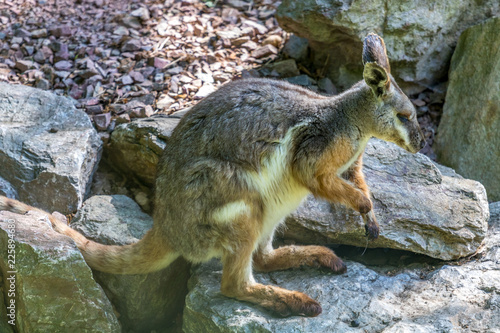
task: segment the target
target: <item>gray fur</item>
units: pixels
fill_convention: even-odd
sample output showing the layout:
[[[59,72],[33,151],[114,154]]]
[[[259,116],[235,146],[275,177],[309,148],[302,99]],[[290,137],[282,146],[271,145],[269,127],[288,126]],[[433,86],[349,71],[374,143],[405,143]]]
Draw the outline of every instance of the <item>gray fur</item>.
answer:
[[[262,211],[264,202],[259,193],[252,193],[243,179],[244,172],[259,171],[263,159],[277,149],[289,129],[300,124],[306,124],[295,131],[293,148],[283,163],[289,164],[302,183],[307,184],[313,181],[317,161],[328,148],[340,137],[347,136],[356,142],[365,137],[376,136],[395,141],[393,137],[399,138],[392,128],[398,120],[395,113],[398,108],[410,109],[409,101],[394,82],[394,95],[386,96],[390,105],[380,100],[365,82],[361,81],[343,94],[332,97],[325,97],[286,82],[266,79],[237,80],[224,86],[194,107],[186,114],[172,134],[158,167],[154,220],[176,251],[193,261],[203,261],[211,250],[217,248],[222,238],[232,237],[232,225],[219,226],[210,222],[210,214],[215,207],[220,207],[232,201],[252,199],[254,205]]]

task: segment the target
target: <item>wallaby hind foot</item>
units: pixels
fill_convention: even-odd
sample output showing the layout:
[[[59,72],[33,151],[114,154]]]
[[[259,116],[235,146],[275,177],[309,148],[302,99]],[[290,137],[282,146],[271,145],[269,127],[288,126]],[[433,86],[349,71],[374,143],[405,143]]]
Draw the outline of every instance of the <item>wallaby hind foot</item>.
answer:
[[[307,266],[319,268],[323,268],[338,274],[344,274],[347,270],[346,266],[342,260],[336,256],[334,252],[328,248],[323,246],[300,246],[290,245],[271,250],[260,249],[254,253],[253,260],[253,266],[256,271],[266,272],[282,270]]]

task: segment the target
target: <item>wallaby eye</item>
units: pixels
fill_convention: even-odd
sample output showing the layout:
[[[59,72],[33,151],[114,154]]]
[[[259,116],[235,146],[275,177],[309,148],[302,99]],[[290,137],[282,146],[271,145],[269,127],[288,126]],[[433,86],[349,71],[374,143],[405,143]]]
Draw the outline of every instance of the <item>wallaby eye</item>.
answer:
[[[398,119],[403,123],[407,123],[409,120],[408,116],[403,114],[397,114]]]

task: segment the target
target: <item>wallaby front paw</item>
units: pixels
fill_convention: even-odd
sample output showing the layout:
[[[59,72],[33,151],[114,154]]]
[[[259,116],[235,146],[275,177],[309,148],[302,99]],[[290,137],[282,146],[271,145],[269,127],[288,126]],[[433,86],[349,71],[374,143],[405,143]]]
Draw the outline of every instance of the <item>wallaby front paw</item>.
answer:
[[[365,227],[366,233],[365,233],[369,240],[374,240],[378,238],[379,234],[379,226],[377,225],[365,225]]]
[[[361,197],[359,201],[358,202],[358,211],[362,214],[366,214],[371,211],[373,207],[372,203],[370,199],[363,195],[361,195]]]

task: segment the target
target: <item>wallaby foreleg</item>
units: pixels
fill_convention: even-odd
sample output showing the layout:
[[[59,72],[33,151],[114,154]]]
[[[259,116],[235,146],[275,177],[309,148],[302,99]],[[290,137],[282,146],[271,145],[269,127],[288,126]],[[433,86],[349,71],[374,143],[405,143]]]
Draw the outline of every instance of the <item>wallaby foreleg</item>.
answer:
[[[317,178],[317,185],[310,189],[313,194],[333,202],[337,202],[345,204],[362,214],[368,213],[372,208],[371,200],[360,190],[354,187],[346,181],[335,174],[323,174]]]
[[[380,230],[379,225],[375,217],[373,210],[366,214],[361,214],[363,219],[365,223],[366,237],[367,235],[369,240],[374,240],[378,238]]]
[[[356,162],[342,175],[344,179],[351,181],[358,189],[362,191],[367,198],[371,201],[370,197],[370,192],[368,186],[365,181],[364,175],[362,171],[362,155],[360,155]],[[361,214],[365,223],[366,234],[370,240],[377,239],[379,235],[379,226],[374,213],[372,209],[371,211],[365,214]]]

